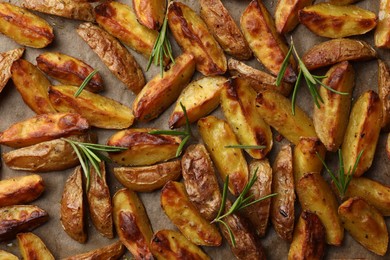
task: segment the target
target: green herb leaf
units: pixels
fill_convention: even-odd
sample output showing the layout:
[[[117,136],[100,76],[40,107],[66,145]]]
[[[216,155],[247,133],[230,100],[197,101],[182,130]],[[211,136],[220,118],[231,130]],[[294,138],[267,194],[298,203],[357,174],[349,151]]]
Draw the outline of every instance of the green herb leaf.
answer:
[[[78,97],[81,93],[83,90],[88,84],[92,78],[98,71],[99,70],[95,70],[91,72],[84,80],[76,92],[75,91],[74,97]]]

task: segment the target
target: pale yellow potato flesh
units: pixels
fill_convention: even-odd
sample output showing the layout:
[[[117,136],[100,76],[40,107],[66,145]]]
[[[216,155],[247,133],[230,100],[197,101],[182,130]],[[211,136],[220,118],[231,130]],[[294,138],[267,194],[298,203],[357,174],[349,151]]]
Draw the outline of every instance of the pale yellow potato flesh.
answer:
[[[375,44],[376,47],[389,49],[390,47],[390,0],[380,0],[379,3],[378,23],[376,29],[374,36]]]
[[[49,250],[41,239],[36,235],[32,233],[18,233],[17,238],[22,257],[26,260],[44,259],[45,260],[53,260],[55,259],[51,252]]]
[[[298,12],[305,7],[312,4],[313,0],[278,0],[275,11],[275,21],[276,29],[278,33],[283,34],[287,33],[293,30],[299,23]]]

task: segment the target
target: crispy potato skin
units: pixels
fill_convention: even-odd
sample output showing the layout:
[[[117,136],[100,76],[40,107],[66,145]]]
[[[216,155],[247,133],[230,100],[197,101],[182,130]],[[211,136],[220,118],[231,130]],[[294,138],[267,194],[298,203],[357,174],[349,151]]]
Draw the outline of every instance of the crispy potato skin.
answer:
[[[383,119],[382,117],[382,122],[381,126],[383,130],[387,132],[390,131],[390,70],[387,64],[383,61],[378,59],[378,94],[381,101],[382,113]]]
[[[14,62],[20,58],[21,58],[24,52],[25,48],[18,48],[6,52],[0,53],[0,94],[6,85],[8,81],[11,77],[11,68]]]
[[[275,26],[278,33],[283,34],[287,33],[293,30],[297,26],[299,22],[298,13],[303,8],[312,4],[313,0],[278,0],[275,11]]]
[[[161,206],[168,217],[188,240],[197,245],[208,246],[221,246],[222,238],[216,227],[207,220],[203,218],[196,207],[190,201],[183,184],[178,182],[170,181],[163,187],[161,194]]]
[[[374,36],[375,44],[376,47],[383,48],[390,48],[390,18],[388,14],[389,14],[390,10],[390,1],[388,0],[380,0],[379,9],[378,21],[376,29]]]
[[[386,254],[389,240],[387,227],[384,219],[377,209],[370,205],[361,198],[357,197],[349,199],[339,206],[338,212],[341,220],[345,228],[353,238],[367,249],[376,254],[383,256]]]
[[[209,32],[206,25],[202,19],[198,16],[196,12],[184,4],[179,2],[172,2],[168,8],[168,23],[172,33],[177,42],[183,51],[186,52],[192,53],[196,61],[196,69],[204,75],[209,76],[223,74],[227,71],[227,61],[222,49],[218,43]]]
[[[8,3],[0,3],[0,33],[4,34],[20,44],[34,48],[44,48],[52,42],[54,38],[53,28],[43,19],[35,15],[23,8]]]
[[[0,241],[9,240],[14,239],[17,233],[26,231],[30,231],[40,226],[48,221],[49,217],[46,211],[36,206],[30,205],[16,205],[12,206],[0,207]]]
[[[24,204],[33,201],[39,197],[43,192],[45,188],[44,182],[41,176],[34,174],[32,175],[28,175],[0,181],[0,207],[15,205],[20,204]]]
[[[126,48],[120,44],[121,43],[104,30],[90,23],[83,23],[78,27],[77,32],[90,47],[117,78],[125,84],[130,90],[136,94],[139,93],[142,88],[145,84],[145,79],[142,70],[134,58]]]
[[[55,259],[51,252],[49,250],[44,243],[39,237],[32,233],[18,233],[17,238],[18,242],[20,251],[23,259],[28,260],[42,259],[49,260],[53,260]]]
[[[0,251],[0,260],[18,260],[19,258],[12,254],[8,252],[1,250]]]
[[[92,260],[96,259],[115,260],[120,259],[120,258],[125,252],[125,248],[122,243],[119,241],[110,245],[100,248],[81,254],[65,258],[64,260]]]
[[[86,217],[85,210],[85,203],[83,193],[82,170],[80,166],[75,168],[74,172],[70,175],[65,184],[63,193],[62,193],[60,217],[61,222],[62,226],[67,234],[73,239],[81,243],[86,243],[87,239],[86,225],[85,221]]]
[[[183,156],[181,161],[184,183],[189,199],[195,206],[206,220],[212,221],[216,216],[220,207],[221,201],[221,195],[213,164],[209,155],[205,147],[201,144],[189,146]]]
[[[133,0],[132,2],[135,13],[137,17],[138,22],[152,30],[159,30],[163,23],[167,6],[167,2],[159,0]]]
[[[23,147],[54,139],[61,137],[77,134],[79,135],[85,133],[89,128],[88,122],[78,114],[72,113],[58,113],[54,114],[44,114],[36,116],[14,124],[7,129],[0,133],[0,144],[16,148]]]
[[[387,138],[386,147],[386,153],[388,158],[390,159],[390,133]]]

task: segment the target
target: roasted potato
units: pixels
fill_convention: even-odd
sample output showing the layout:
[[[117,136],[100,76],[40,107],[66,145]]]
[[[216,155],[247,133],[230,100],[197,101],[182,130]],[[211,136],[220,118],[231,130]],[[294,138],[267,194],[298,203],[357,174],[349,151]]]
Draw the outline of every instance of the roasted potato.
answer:
[[[110,245],[93,250],[88,252],[73,256],[65,258],[64,260],[92,260],[96,259],[115,260],[120,259],[120,258],[125,252],[125,248],[122,243],[119,241]]]
[[[210,116],[199,119],[198,126],[199,132],[223,181],[225,181],[227,176],[229,176],[229,190],[233,195],[237,196],[241,193],[248,181],[248,167],[245,158],[241,149],[237,148],[227,148],[228,145],[238,145],[238,142],[230,126],[224,121],[213,116]]]
[[[14,62],[19,59],[23,55],[25,48],[18,48],[6,52],[0,53],[0,94],[3,89],[11,77],[11,68]]]
[[[161,194],[161,206],[168,217],[189,241],[197,245],[208,246],[221,246],[222,238],[216,227],[207,220],[203,218],[196,207],[190,201],[183,184],[178,182],[170,181],[163,187]]]
[[[11,69],[12,79],[15,86],[21,95],[24,101],[35,113],[40,114],[51,113],[55,113],[56,111],[49,99],[48,94],[48,90],[51,84],[50,82],[40,70],[28,61],[20,59],[13,63]]]
[[[134,121],[134,117],[130,108],[114,100],[101,95],[90,92],[84,89],[77,98],[74,95],[79,88],[75,86],[51,86],[49,90],[49,97],[52,104],[58,112],[73,112],[79,114],[86,119],[91,126],[108,129],[122,129],[130,127]]]
[[[102,29],[90,23],[83,23],[78,27],[77,32],[90,47],[117,78],[123,82],[131,91],[137,94],[145,84],[145,79],[142,70],[134,58],[126,48],[121,45],[119,41]]]
[[[343,225],[353,238],[367,249],[379,255],[383,256],[386,254],[388,246],[389,238],[387,227],[384,218],[376,208],[368,204],[363,198],[353,197],[341,204],[338,210],[339,215]]]
[[[379,96],[374,91],[370,90],[360,96],[352,108],[347,128],[342,146],[342,153],[344,161],[344,166],[347,171],[353,168],[360,152],[363,151],[363,153],[358,164],[354,175],[357,177],[361,176],[371,166],[374,156],[381,128],[382,116],[381,106]]]
[[[164,73],[161,78],[161,74],[156,75],[152,80],[148,82],[135,99],[133,103],[133,113],[137,120],[142,121],[149,121],[157,117],[169,107],[178,97],[182,89],[187,85],[195,71],[195,60],[193,54],[185,53],[175,59],[175,64],[171,65],[170,69]]]
[[[54,38],[53,28],[43,19],[33,14],[27,10],[9,3],[2,2],[0,5],[0,32],[15,41],[19,44],[27,46],[34,48],[44,48],[52,42]]]
[[[380,0],[379,3],[379,10],[378,21],[376,29],[374,36],[375,44],[376,47],[385,48],[390,48],[390,18],[388,14],[390,13],[390,1],[388,0]]]
[[[45,188],[44,182],[41,176],[35,174],[29,175],[17,177],[10,179],[0,180],[0,207],[8,206],[27,203],[33,201],[39,197],[43,192]]]
[[[312,4],[313,0],[278,0],[275,11],[275,26],[278,33],[283,34],[287,33],[293,30],[299,23],[298,12],[303,8]]]
[[[388,131],[390,131],[390,70],[386,63],[383,61],[378,59],[378,94],[381,101],[382,115],[382,122],[381,126],[383,130]]]
[[[167,1],[155,0],[132,0],[134,11],[137,17],[138,22],[152,30],[159,30],[163,23],[167,6]]]
[[[116,178],[122,185],[131,190],[139,192],[150,192],[154,190],[162,188],[169,180],[176,180],[180,177],[181,171],[181,164],[179,160],[174,161],[166,162],[150,166],[132,167],[118,167],[114,168],[114,174]]]
[[[226,72],[227,66],[227,61],[222,49],[218,43],[209,32],[207,27],[203,20],[197,15],[198,14],[186,5],[180,2],[172,2],[168,8],[168,24],[175,39],[181,48],[183,52],[189,52],[195,57],[196,63],[196,69],[204,75],[207,76],[223,74]]]
[[[39,237],[32,233],[18,233],[17,236],[19,247],[22,257],[25,260],[34,260],[38,259],[47,260],[52,260],[56,259],[54,257],[44,243]]]
[[[387,138],[386,145],[386,153],[388,158],[390,159],[390,133]]]
[[[153,234],[149,219],[141,200],[140,200],[135,192],[127,189],[118,190],[113,197],[113,217],[117,233],[121,241],[132,254],[135,259],[142,259],[149,260],[154,259],[150,250],[150,244]]]
[[[1,250],[0,251],[0,260],[18,260],[19,258],[12,254],[8,252]]]
[[[112,160],[120,165],[129,166],[133,166],[152,165],[158,162],[166,161],[175,157],[178,146],[179,147],[181,140],[178,136],[158,135],[149,134],[150,131],[157,130],[155,129],[135,129],[131,129],[120,131],[109,138],[107,144],[113,146],[127,147],[129,149],[121,152],[110,152],[109,155]]]
[[[347,5],[355,3],[359,1],[362,1],[360,0],[328,0],[329,3],[336,5]]]

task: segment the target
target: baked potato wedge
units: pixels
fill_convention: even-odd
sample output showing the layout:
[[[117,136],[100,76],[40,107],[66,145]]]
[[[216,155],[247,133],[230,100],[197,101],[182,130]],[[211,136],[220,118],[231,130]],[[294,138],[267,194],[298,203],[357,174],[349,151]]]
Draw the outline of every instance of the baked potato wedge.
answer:
[[[216,227],[207,220],[203,218],[196,207],[191,202],[182,183],[173,181],[169,181],[163,188],[161,192],[161,206],[168,217],[188,240],[197,245],[206,246],[221,246],[222,238]]]
[[[169,107],[179,96],[181,91],[190,81],[195,71],[195,60],[193,54],[185,53],[175,59],[175,64],[171,65],[170,69],[164,73],[161,78],[161,74],[156,75],[153,79],[148,82],[136,97],[133,103],[133,112],[136,119],[140,121],[149,121],[157,117]]]
[[[125,252],[125,248],[122,243],[119,241],[110,245],[99,248],[88,252],[77,255],[71,256],[64,259],[62,260],[91,260],[96,259],[115,260],[120,259],[120,258]]]
[[[18,48],[6,52],[0,53],[0,94],[6,85],[8,81],[11,77],[11,68],[14,62],[20,58],[21,58],[24,52],[25,48]]]
[[[168,8],[168,23],[172,33],[176,41],[184,52],[189,52],[195,57],[196,63],[196,69],[205,76],[219,75],[225,73],[227,69],[227,63],[226,58],[221,47],[208,30],[207,26],[205,23],[196,12],[186,5],[180,2],[172,2]]]
[[[52,42],[54,38],[53,28],[43,19],[28,11],[27,9],[10,4],[11,3],[2,2],[0,5],[0,33],[1,33],[12,39],[19,44],[34,48],[44,48]]]
[[[17,260],[20,259],[16,256],[6,251],[2,250],[0,250],[0,260]]]
[[[167,6],[167,1],[155,0],[132,0],[134,11],[137,17],[138,22],[143,25],[152,30],[159,30],[163,23]]]
[[[278,33],[283,34],[287,33],[293,30],[299,23],[298,12],[303,9],[303,8],[312,4],[314,0],[278,0],[275,11],[275,26]]]
[[[227,176],[229,176],[229,190],[233,195],[237,196],[241,193],[248,181],[248,177],[249,175],[247,163],[241,149],[237,148],[227,148],[226,146],[239,144],[233,131],[227,122],[212,116],[208,116],[198,120],[198,130],[209,153],[219,173],[222,180],[225,181]]]
[[[376,29],[374,36],[375,46],[381,48],[390,48],[390,18],[388,15],[390,11],[390,1],[388,0],[380,0],[379,3],[379,10],[378,21]]]
[[[339,215],[344,227],[356,241],[375,254],[383,256],[386,254],[388,246],[389,238],[387,227],[384,218],[376,208],[368,204],[364,199],[357,197],[353,197],[341,204],[338,210]]]
[[[379,59],[378,60],[378,94],[381,101],[382,115],[382,121],[381,128],[385,131],[390,131],[390,69],[387,64],[383,61]]]
[[[161,188],[170,180],[176,180],[180,177],[181,173],[181,165],[180,160],[174,160],[176,161],[165,162],[150,166],[130,167],[118,167],[114,168],[114,174],[116,178],[122,185],[131,190],[139,192],[150,192]]]
[[[328,2],[334,5],[347,5],[355,3],[359,1],[362,1],[360,0],[328,0]]]
[[[49,250],[41,239],[36,235],[32,233],[19,233],[17,236],[19,247],[22,257],[25,260],[34,260],[36,259],[53,260],[55,259],[51,252]]]
[[[114,75],[127,86],[127,88],[136,94],[140,91],[145,84],[145,79],[142,70],[134,58],[126,48],[120,44],[121,43],[108,33],[99,27],[90,23],[83,23],[78,27],[77,32],[80,36],[99,57]]]
[[[390,159],[390,133],[387,138],[386,145],[386,153],[388,158]]]

